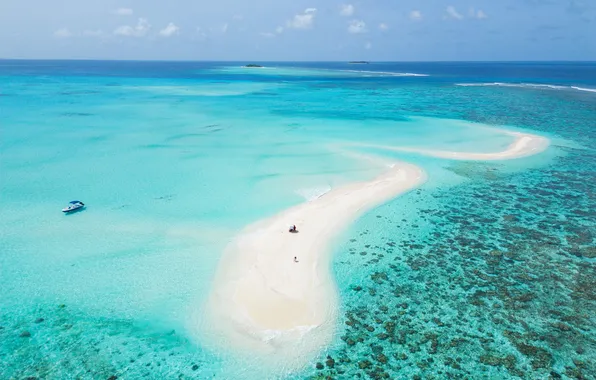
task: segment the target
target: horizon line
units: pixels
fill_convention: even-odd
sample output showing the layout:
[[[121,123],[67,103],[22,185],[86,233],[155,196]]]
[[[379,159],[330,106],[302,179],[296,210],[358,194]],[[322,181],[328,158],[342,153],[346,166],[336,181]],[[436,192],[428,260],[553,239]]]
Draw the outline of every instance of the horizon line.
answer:
[[[156,62],[189,63],[200,62],[211,63],[228,62],[249,64],[250,63],[351,63],[360,64],[383,63],[596,63],[596,60],[404,60],[400,61],[374,60],[236,60],[238,59],[230,60],[204,59],[188,60],[183,59],[179,60],[173,59],[169,60],[165,59],[114,59],[84,58],[0,58],[0,61],[54,61],[58,62],[71,61],[111,62]]]

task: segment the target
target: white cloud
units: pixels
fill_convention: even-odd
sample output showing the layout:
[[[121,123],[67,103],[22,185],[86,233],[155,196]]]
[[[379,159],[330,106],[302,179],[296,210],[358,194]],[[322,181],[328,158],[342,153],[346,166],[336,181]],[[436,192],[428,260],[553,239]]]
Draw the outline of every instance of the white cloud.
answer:
[[[422,15],[421,11],[417,10],[412,10],[409,15],[409,18],[414,21],[418,21],[422,19]]]
[[[67,38],[72,36],[72,33],[66,28],[62,28],[58,30],[56,30],[53,34],[54,36],[58,38]]]
[[[383,31],[385,31],[389,29],[389,26],[386,24],[385,23],[381,23],[380,25],[379,23],[379,29]]]
[[[224,23],[217,26],[209,27],[208,29],[209,33],[214,34],[226,34],[230,29],[230,24],[228,23]]]
[[[354,6],[350,4],[346,4],[341,6],[340,15],[343,16],[351,16],[354,14],[355,10]]]
[[[143,18],[139,18],[136,26],[131,26],[127,25],[116,28],[113,33],[116,35],[132,37],[144,37],[149,31],[151,27],[147,20]]]
[[[101,30],[85,30],[83,33],[84,36],[91,37],[100,37],[104,35],[104,32]]]
[[[200,27],[197,27],[196,30],[196,36],[191,37],[194,39],[202,40],[206,40],[208,36]]]
[[[129,8],[119,8],[115,10],[114,9],[113,13],[123,16],[127,15],[131,15],[133,14],[133,10]]]
[[[462,14],[458,13],[454,6],[448,6],[446,10],[447,12],[447,16],[445,17],[450,18],[460,20],[464,18],[464,17]]]
[[[163,37],[170,37],[179,33],[180,29],[179,27],[174,24],[175,23],[170,22],[165,28],[159,31],[159,35]]]
[[[360,20],[351,20],[348,27],[348,32],[354,34],[362,33],[366,33],[367,31],[365,22]]]
[[[262,32],[259,34],[263,37],[269,38],[273,38],[282,33],[283,33],[284,29],[282,26],[278,26],[275,30],[275,32]]]
[[[365,47],[365,49],[371,49],[372,47],[372,46],[371,42],[366,42]]]
[[[482,10],[477,10],[477,12],[474,8],[470,8],[469,12],[468,13],[470,18],[485,19],[488,17]]]
[[[316,8],[307,8],[303,13],[295,15],[293,19],[288,21],[286,25],[288,28],[303,29],[308,29],[312,27],[314,23],[314,19],[316,14]]]

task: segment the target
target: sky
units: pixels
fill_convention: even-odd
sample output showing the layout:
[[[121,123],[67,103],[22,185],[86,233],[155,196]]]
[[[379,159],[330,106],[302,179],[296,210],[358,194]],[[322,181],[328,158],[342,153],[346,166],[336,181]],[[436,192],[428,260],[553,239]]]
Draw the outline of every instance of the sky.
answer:
[[[0,58],[49,59],[199,60],[270,61],[332,61],[355,60],[386,61],[474,61],[541,60],[596,60],[596,0],[373,0],[351,1],[319,0],[51,0],[0,0]]]

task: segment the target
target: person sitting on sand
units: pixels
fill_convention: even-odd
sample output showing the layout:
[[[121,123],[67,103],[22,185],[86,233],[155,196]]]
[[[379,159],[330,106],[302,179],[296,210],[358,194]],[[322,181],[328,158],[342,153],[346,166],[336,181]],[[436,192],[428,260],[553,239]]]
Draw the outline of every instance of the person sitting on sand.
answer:
[[[296,226],[295,225],[291,225],[293,226],[290,226],[289,232],[295,233],[296,232],[297,232]]]

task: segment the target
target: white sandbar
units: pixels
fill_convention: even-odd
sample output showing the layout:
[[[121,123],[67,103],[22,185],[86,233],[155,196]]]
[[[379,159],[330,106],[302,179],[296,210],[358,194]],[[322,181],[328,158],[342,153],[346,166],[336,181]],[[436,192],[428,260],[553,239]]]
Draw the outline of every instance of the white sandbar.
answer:
[[[514,159],[532,155],[542,152],[549,146],[550,140],[544,137],[525,133],[515,132],[500,130],[505,134],[515,137],[515,141],[504,151],[493,153],[483,153],[461,152],[434,150],[411,147],[402,147],[366,144],[357,144],[357,145],[373,147],[387,150],[418,153],[424,155],[441,158],[460,160],[503,160]]]
[[[208,315],[212,318],[211,332],[223,346],[244,348],[244,352],[270,358],[274,364],[282,363],[285,370],[303,365],[323,346],[331,342],[337,307],[337,294],[329,269],[329,249],[333,239],[361,214],[423,183],[426,177],[422,169],[408,163],[396,163],[386,172],[370,182],[354,183],[335,189],[312,201],[298,205],[248,227],[227,247],[219,266],[207,306]],[[539,136],[516,132],[502,131],[517,138],[505,151],[494,153],[472,153],[441,151],[404,147],[369,145],[377,148],[416,153],[450,159],[473,160],[504,160],[536,154],[548,148],[549,140]],[[288,233],[288,227],[294,224],[298,227],[299,233]]]
[[[353,183],[330,191],[317,199],[291,208],[273,217],[246,228],[227,248],[219,268],[208,306],[208,311],[222,334],[219,339],[232,340],[232,344],[252,349],[261,349],[278,354],[287,347],[289,359],[305,360],[299,352],[312,353],[331,340],[332,329],[321,327],[326,323],[333,325],[337,306],[335,286],[329,270],[329,243],[361,214],[421,184],[426,178],[424,172],[416,166],[405,163],[396,163],[386,172],[370,182]],[[299,233],[288,233],[289,225],[297,225]]]

